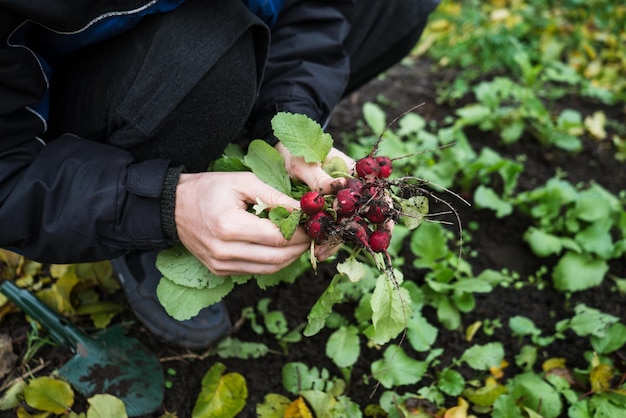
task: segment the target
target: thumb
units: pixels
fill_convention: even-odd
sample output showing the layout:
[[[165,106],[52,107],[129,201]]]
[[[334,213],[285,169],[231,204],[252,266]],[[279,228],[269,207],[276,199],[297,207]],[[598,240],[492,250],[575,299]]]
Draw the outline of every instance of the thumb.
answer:
[[[345,187],[346,181],[344,178],[334,178],[327,173],[319,166],[310,166],[305,170],[301,170],[301,180],[309,186],[313,190],[317,190],[325,194],[334,194],[338,190]]]

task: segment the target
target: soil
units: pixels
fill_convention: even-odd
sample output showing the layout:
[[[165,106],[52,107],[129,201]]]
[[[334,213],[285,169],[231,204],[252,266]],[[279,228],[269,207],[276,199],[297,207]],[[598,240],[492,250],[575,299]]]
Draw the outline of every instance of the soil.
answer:
[[[269,393],[279,393],[293,397],[284,391],[281,380],[281,370],[284,363],[297,361],[329,371],[331,375],[341,376],[341,371],[325,356],[324,347],[329,334],[328,330],[289,346],[285,353],[268,332],[258,336],[241,316],[243,308],[256,306],[258,299],[271,298],[271,309],[277,309],[288,315],[290,330],[305,322],[308,313],[334,273],[334,265],[323,264],[316,274],[309,272],[294,283],[261,290],[253,283],[240,286],[228,297],[227,304],[233,322],[239,324],[232,336],[245,341],[263,342],[275,351],[259,359],[247,360],[217,358],[213,356],[194,359],[182,358],[188,351],[165,345],[149,333],[137,321],[129,329],[129,334],[139,339],[163,361],[164,370],[175,369],[175,375],[165,374],[172,387],[165,390],[163,408],[151,416],[156,417],[167,411],[189,418],[199,392],[204,374],[217,361],[224,363],[227,372],[238,372],[245,377],[249,393],[246,406],[240,417],[255,417],[255,407]],[[464,327],[478,320],[499,319],[504,325],[512,315],[528,316],[541,329],[551,333],[558,319],[572,315],[572,308],[578,301],[616,316],[626,323],[626,310],[621,296],[612,289],[613,281],[606,280],[599,288],[567,297],[548,286],[542,292],[528,286],[522,291],[500,287],[489,293],[477,295],[476,309],[462,317],[463,328],[452,331],[441,330],[436,345],[445,348],[442,365],[457,357],[471,345],[464,339]],[[595,180],[613,193],[618,193],[626,184],[626,172],[608,143],[585,139],[583,151],[576,155],[544,147],[529,136],[512,145],[502,146],[497,137],[477,130],[468,130],[467,134],[476,150],[488,145],[506,157],[526,156],[525,169],[519,183],[519,190],[526,190],[542,184],[561,169],[573,183]],[[328,129],[335,139],[361,126],[357,121],[362,118],[361,107],[364,102],[386,98],[383,107],[391,118],[420,103],[425,105],[416,111],[427,119],[440,121],[454,112],[454,108],[436,103],[436,86],[442,79],[454,75],[435,71],[427,60],[422,59],[414,63],[396,65],[384,75],[343,100],[334,113]],[[498,270],[505,268],[518,272],[522,278],[534,275],[540,266],[550,264],[550,260],[536,258],[521,238],[530,222],[521,213],[498,220],[491,211],[478,209],[455,204],[464,225],[476,222],[480,227],[472,232],[471,249],[477,256],[467,258],[477,273],[487,268]],[[363,340],[361,358],[355,367],[347,394],[352,400],[364,406],[377,403],[383,388],[373,392],[375,381],[362,378],[370,375],[369,364],[381,356],[381,351],[367,347]],[[590,349],[586,340],[567,334],[565,339],[559,340],[540,353],[542,359],[555,356],[566,358],[569,366],[585,368],[587,364],[583,354]],[[514,364],[513,357],[526,342],[513,337],[507,327],[496,328],[492,337],[479,333],[471,344],[502,341],[510,364]],[[625,108],[619,106],[609,107],[577,99],[563,102],[569,107],[576,107],[585,114],[601,108],[614,119],[623,121]],[[2,324],[2,332],[8,332],[15,338],[17,355],[25,349],[24,335],[27,329],[17,316]],[[58,367],[70,357],[66,349],[45,347],[37,354]],[[626,264],[620,260],[611,264],[611,273],[626,278]],[[405,272],[405,279],[421,282],[420,271]],[[341,305],[337,309],[349,316],[354,307]],[[77,399],[76,411],[82,411],[82,399]],[[127,311],[121,319],[133,320],[132,314]],[[402,392],[416,391],[419,387],[407,387]],[[471,190],[462,191],[471,201]],[[434,313],[426,309],[425,314],[434,319]],[[514,365],[504,372],[514,374]],[[450,399],[448,406],[456,405],[456,399]],[[425,378],[419,385],[430,384]],[[0,416],[14,416],[14,411]]]

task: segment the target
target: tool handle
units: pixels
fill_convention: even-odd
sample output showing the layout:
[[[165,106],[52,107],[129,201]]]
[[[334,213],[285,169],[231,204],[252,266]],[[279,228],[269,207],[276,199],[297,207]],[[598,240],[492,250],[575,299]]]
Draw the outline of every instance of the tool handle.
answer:
[[[0,292],[2,293],[25,313],[30,316],[48,330],[54,340],[60,344],[71,348],[75,350],[78,342],[81,342],[89,338],[74,326],[65,318],[61,316],[50,308],[43,302],[27,290],[19,287],[10,281],[4,281],[0,286]]]

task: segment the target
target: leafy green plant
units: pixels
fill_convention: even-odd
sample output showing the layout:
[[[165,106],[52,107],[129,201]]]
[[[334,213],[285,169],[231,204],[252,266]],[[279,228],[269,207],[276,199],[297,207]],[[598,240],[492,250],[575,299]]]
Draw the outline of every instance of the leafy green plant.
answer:
[[[536,255],[540,257],[558,256],[559,258],[552,272],[552,279],[556,289],[574,292],[593,287],[601,283],[608,270],[608,261],[621,256],[624,252],[624,210],[621,200],[596,183],[575,186],[563,179],[553,178],[543,186],[517,195],[515,200],[518,207],[532,216],[536,221],[536,225],[529,228],[523,237]]]

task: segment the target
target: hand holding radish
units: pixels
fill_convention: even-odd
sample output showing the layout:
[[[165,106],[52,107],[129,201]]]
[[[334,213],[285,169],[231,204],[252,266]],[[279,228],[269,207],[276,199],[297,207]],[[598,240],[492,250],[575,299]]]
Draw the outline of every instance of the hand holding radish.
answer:
[[[270,274],[280,270],[290,264],[309,249],[310,239],[302,228],[298,229],[290,240],[285,239],[277,227],[267,219],[262,219],[246,210],[259,199],[271,206],[279,205],[290,208],[299,208],[299,202],[262,182],[254,174],[247,172],[209,172],[193,174],[181,174],[176,193],[175,220],[179,237],[184,246],[216,275],[261,274]]]
[[[298,157],[291,154],[284,145],[279,142],[276,146],[276,148],[285,160],[285,166],[290,176],[299,180],[308,185],[311,190],[318,191],[325,194],[333,193],[337,190],[345,186],[346,180],[341,178],[333,178],[323,170],[321,164],[317,163],[306,163],[302,157]],[[332,148],[328,154],[328,158],[338,157],[344,160],[350,172],[354,171],[355,161],[336,148]]]
[[[299,180],[307,184],[312,191],[318,191],[322,194],[332,194],[345,186],[346,180],[342,178],[334,178],[324,171],[320,163],[306,163],[302,157],[297,157],[291,154],[284,145],[279,142],[276,146],[276,148],[285,160],[285,166],[290,176]],[[339,250],[340,244],[328,242],[315,247],[315,256],[318,260],[322,261],[334,254]],[[328,158],[337,157],[342,158],[350,171],[354,171],[355,161],[336,148],[332,148],[328,154]],[[303,210],[306,210],[307,206],[305,203]]]

